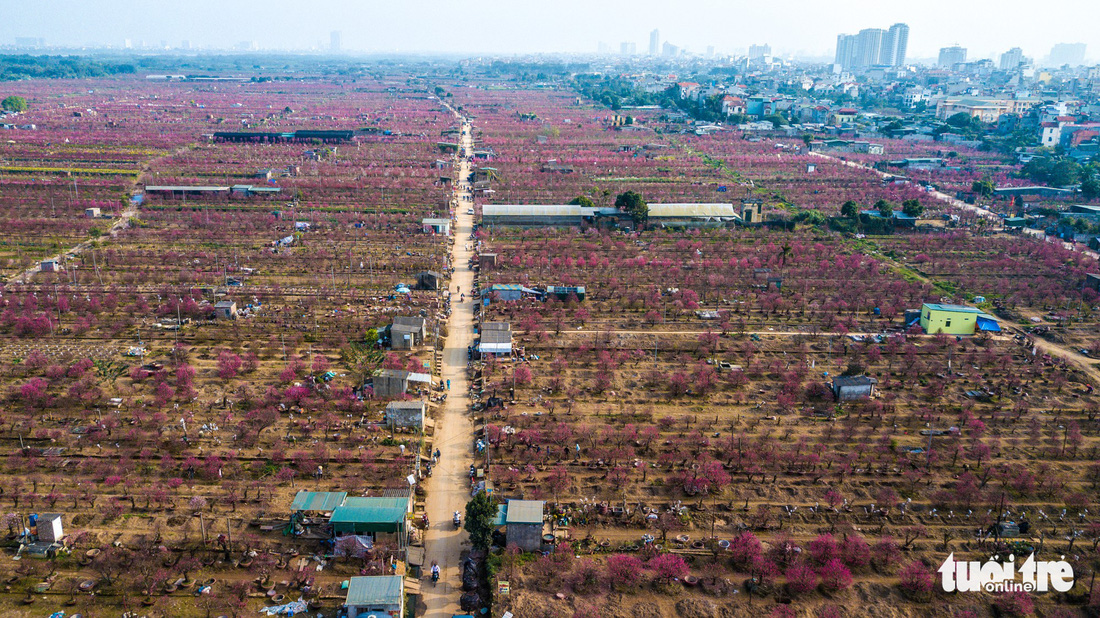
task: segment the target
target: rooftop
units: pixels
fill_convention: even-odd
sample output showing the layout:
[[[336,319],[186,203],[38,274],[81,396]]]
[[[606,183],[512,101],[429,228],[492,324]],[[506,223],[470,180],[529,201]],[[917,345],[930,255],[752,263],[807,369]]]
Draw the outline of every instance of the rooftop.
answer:
[[[408,498],[362,497],[348,497],[343,504],[333,510],[330,521],[334,523],[398,523],[404,519],[408,509]]]
[[[403,576],[359,576],[350,578],[346,600],[347,606],[400,605],[404,593]]]
[[[531,500],[509,500],[507,505],[506,524],[541,524],[543,520],[544,502]]]
[[[666,204],[648,204],[648,213],[650,218],[673,217],[726,217],[733,218],[737,217],[733,205],[726,203],[670,203]]]
[[[342,504],[347,496],[347,492],[315,492],[302,490],[297,493],[291,505],[291,511],[319,511],[330,512]]]
[[[833,384],[835,388],[850,386],[865,386],[874,385],[878,383],[877,379],[863,375],[858,376],[840,376],[833,378]]]
[[[935,311],[942,311],[960,313],[983,313],[978,308],[960,305],[929,303],[925,303],[924,306]]]

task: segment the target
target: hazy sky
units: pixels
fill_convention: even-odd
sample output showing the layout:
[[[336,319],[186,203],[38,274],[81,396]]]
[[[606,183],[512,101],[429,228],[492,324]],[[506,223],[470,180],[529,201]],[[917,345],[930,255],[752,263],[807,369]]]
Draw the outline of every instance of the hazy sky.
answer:
[[[162,41],[176,47],[186,38],[192,46],[230,47],[241,41],[255,41],[261,49],[304,49],[328,46],[330,30],[341,30],[344,50],[372,52],[444,52],[471,53],[593,52],[601,40],[617,51],[621,41],[636,41],[639,52],[648,48],[648,31],[659,27],[662,39],[700,53],[712,44],[718,52],[736,52],[753,43],[770,43],[775,54],[832,55],[837,34],[872,27],[886,28],[898,21],[910,24],[909,58],[934,57],[940,47],[958,43],[970,49],[970,58],[991,57],[1015,45],[1023,48],[1025,55],[1042,58],[1056,42],[1086,42],[1088,58],[1100,58],[1100,1],[1072,0],[1048,5],[1050,10],[1019,0],[913,0],[905,3],[894,0],[678,0],[552,0],[541,2],[522,0],[265,0],[0,0],[0,44],[12,44],[16,36],[43,37],[50,45],[122,45],[124,38],[154,46]]]

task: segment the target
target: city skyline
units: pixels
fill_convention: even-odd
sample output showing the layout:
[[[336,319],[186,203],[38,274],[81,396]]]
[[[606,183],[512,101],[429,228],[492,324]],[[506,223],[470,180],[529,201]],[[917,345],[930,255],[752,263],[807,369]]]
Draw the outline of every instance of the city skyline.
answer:
[[[827,60],[835,55],[836,33],[856,31],[869,24],[907,23],[913,34],[907,42],[907,61],[935,61],[939,49],[957,43],[969,50],[971,59],[989,58],[995,61],[1008,49],[1020,46],[1025,56],[1041,60],[1058,44],[1085,44],[1087,63],[1100,51],[1100,33],[1087,26],[1100,16],[1100,8],[1082,2],[1073,21],[1038,13],[1025,20],[1014,19],[1011,10],[992,11],[989,1],[963,5],[933,0],[917,10],[852,2],[860,10],[821,15],[809,1],[795,0],[786,14],[795,18],[779,20],[766,7],[732,5],[711,0],[688,1],[678,13],[668,13],[659,2],[643,0],[625,15],[610,6],[566,0],[552,11],[534,10],[533,5],[502,12],[494,0],[473,0],[468,9],[482,15],[482,36],[466,39],[448,36],[453,8],[441,0],[425,0],[416,6],[375,3],[362,5],[345,0],[321,0],[306,13],[290,4],[241,2],[226,5],[200,0],[190,3],[186,12],[173,5],[149,7],[137,0],[108,0],[92,3],[69,0],[46,0],[40,3],[10,6],[0,27],[0,45],[11,46],[17,39],[41,39],[46,47],[123,47],[124,38],[154,46],[165,40],[175,49],[186,39],[192,49],[231,49],[242,41],[255,42],[258,50],[285,51],[330,49],[330,32],[341,29],[341,52],[349,53],[393,52],[467,54],[594,53],[602,40],[615,52],[625,42],[648,52],[648,33],[657,28],[661,41],[698,55],[713,46],[718,55],[744,54],[752,43],[769,44],[775,56]],[[580,22],[570,16],[572,7],[590,17]],[[941,19],[949,10],[953,19]]]

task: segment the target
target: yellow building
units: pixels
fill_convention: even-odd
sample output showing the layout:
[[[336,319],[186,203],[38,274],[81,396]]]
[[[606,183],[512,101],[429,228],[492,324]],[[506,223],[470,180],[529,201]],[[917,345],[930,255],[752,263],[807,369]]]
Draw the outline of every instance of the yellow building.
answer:
[[[920,325],[927,334],[968,335],[972,335],[979,331],[1000,332],[1000,328],[995,317],[986,314],[977,308],[959,305],[925,303],[921,310]]]

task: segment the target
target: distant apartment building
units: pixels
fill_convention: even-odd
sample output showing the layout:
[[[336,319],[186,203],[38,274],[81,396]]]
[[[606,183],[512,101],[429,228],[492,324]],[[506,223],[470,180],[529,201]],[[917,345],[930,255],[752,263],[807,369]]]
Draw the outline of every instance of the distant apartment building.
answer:
[[[1003,71],[1015,71],[1023,61],[1023,56],[1022,49],[1018,47],[1015,47],[1001,54],[999,62],[999,69]]]
[[[45,42],[44,38],[38,37],[15,37],[15,43],[16,47],[24,49],[32,48],[33,49],[41,48],[45,47]]]
[[[967,54],[967,49],[957,45],[956,46],[946,47],[939,50],[938,67],[952,68],[957,64],[966,62]]]
[[[1060,67],[1066,65],[1073,67],[1079,66],[1083,64],[1086,50],[1086,44],[1082,43],[1060,43],[1053,46],[1047,61],[1048,66]]]
[[[622,42],[620,45],[620,53],[623,55],[635,55],[637,52],[637,47],[636,43],[632,42]]]
[[[936,115],[938,119],[945,120],[958,113],[965,113],[984,122],[996,122],[1003,114],[1024,115],[1033,107],[1041,102],[1039,99],[1029,98],[958,97],[946,97],[937,102]]]
[[[893,25],[888,31],[876,28],[865,29],[854,35],[838,34],[835,62],[845,69],[860,69],[876,66],[889,66],[894,67],[903,65],[906,58],[909,29],[907,25],[899,23]]]
[[[675,57],[679,56],[681,51],[680,47],[671,43],[666,41],[662,45],[662,55],[666,57]]]
[[[750,45],[748,52],[748,58],[751,60],[759,59],[771,55],[771,49],[769,44],[758,45],[754,45]]]
[[[660,48],[660,37],[658,29],[654,29],[650,34],[649,43],[649,55],[653,56],[658,55]]]
[[[882,60],[881,64],[897,67],[904,66],[907,54],[907,49],[909,33],[909,28],[907,24],[901,23],[896,23],[890,27],[887,33],[883,50]]]
[[[340,52],[342,47],[341,38],[341,31],[332,31],[330,34],[330,52]]]

